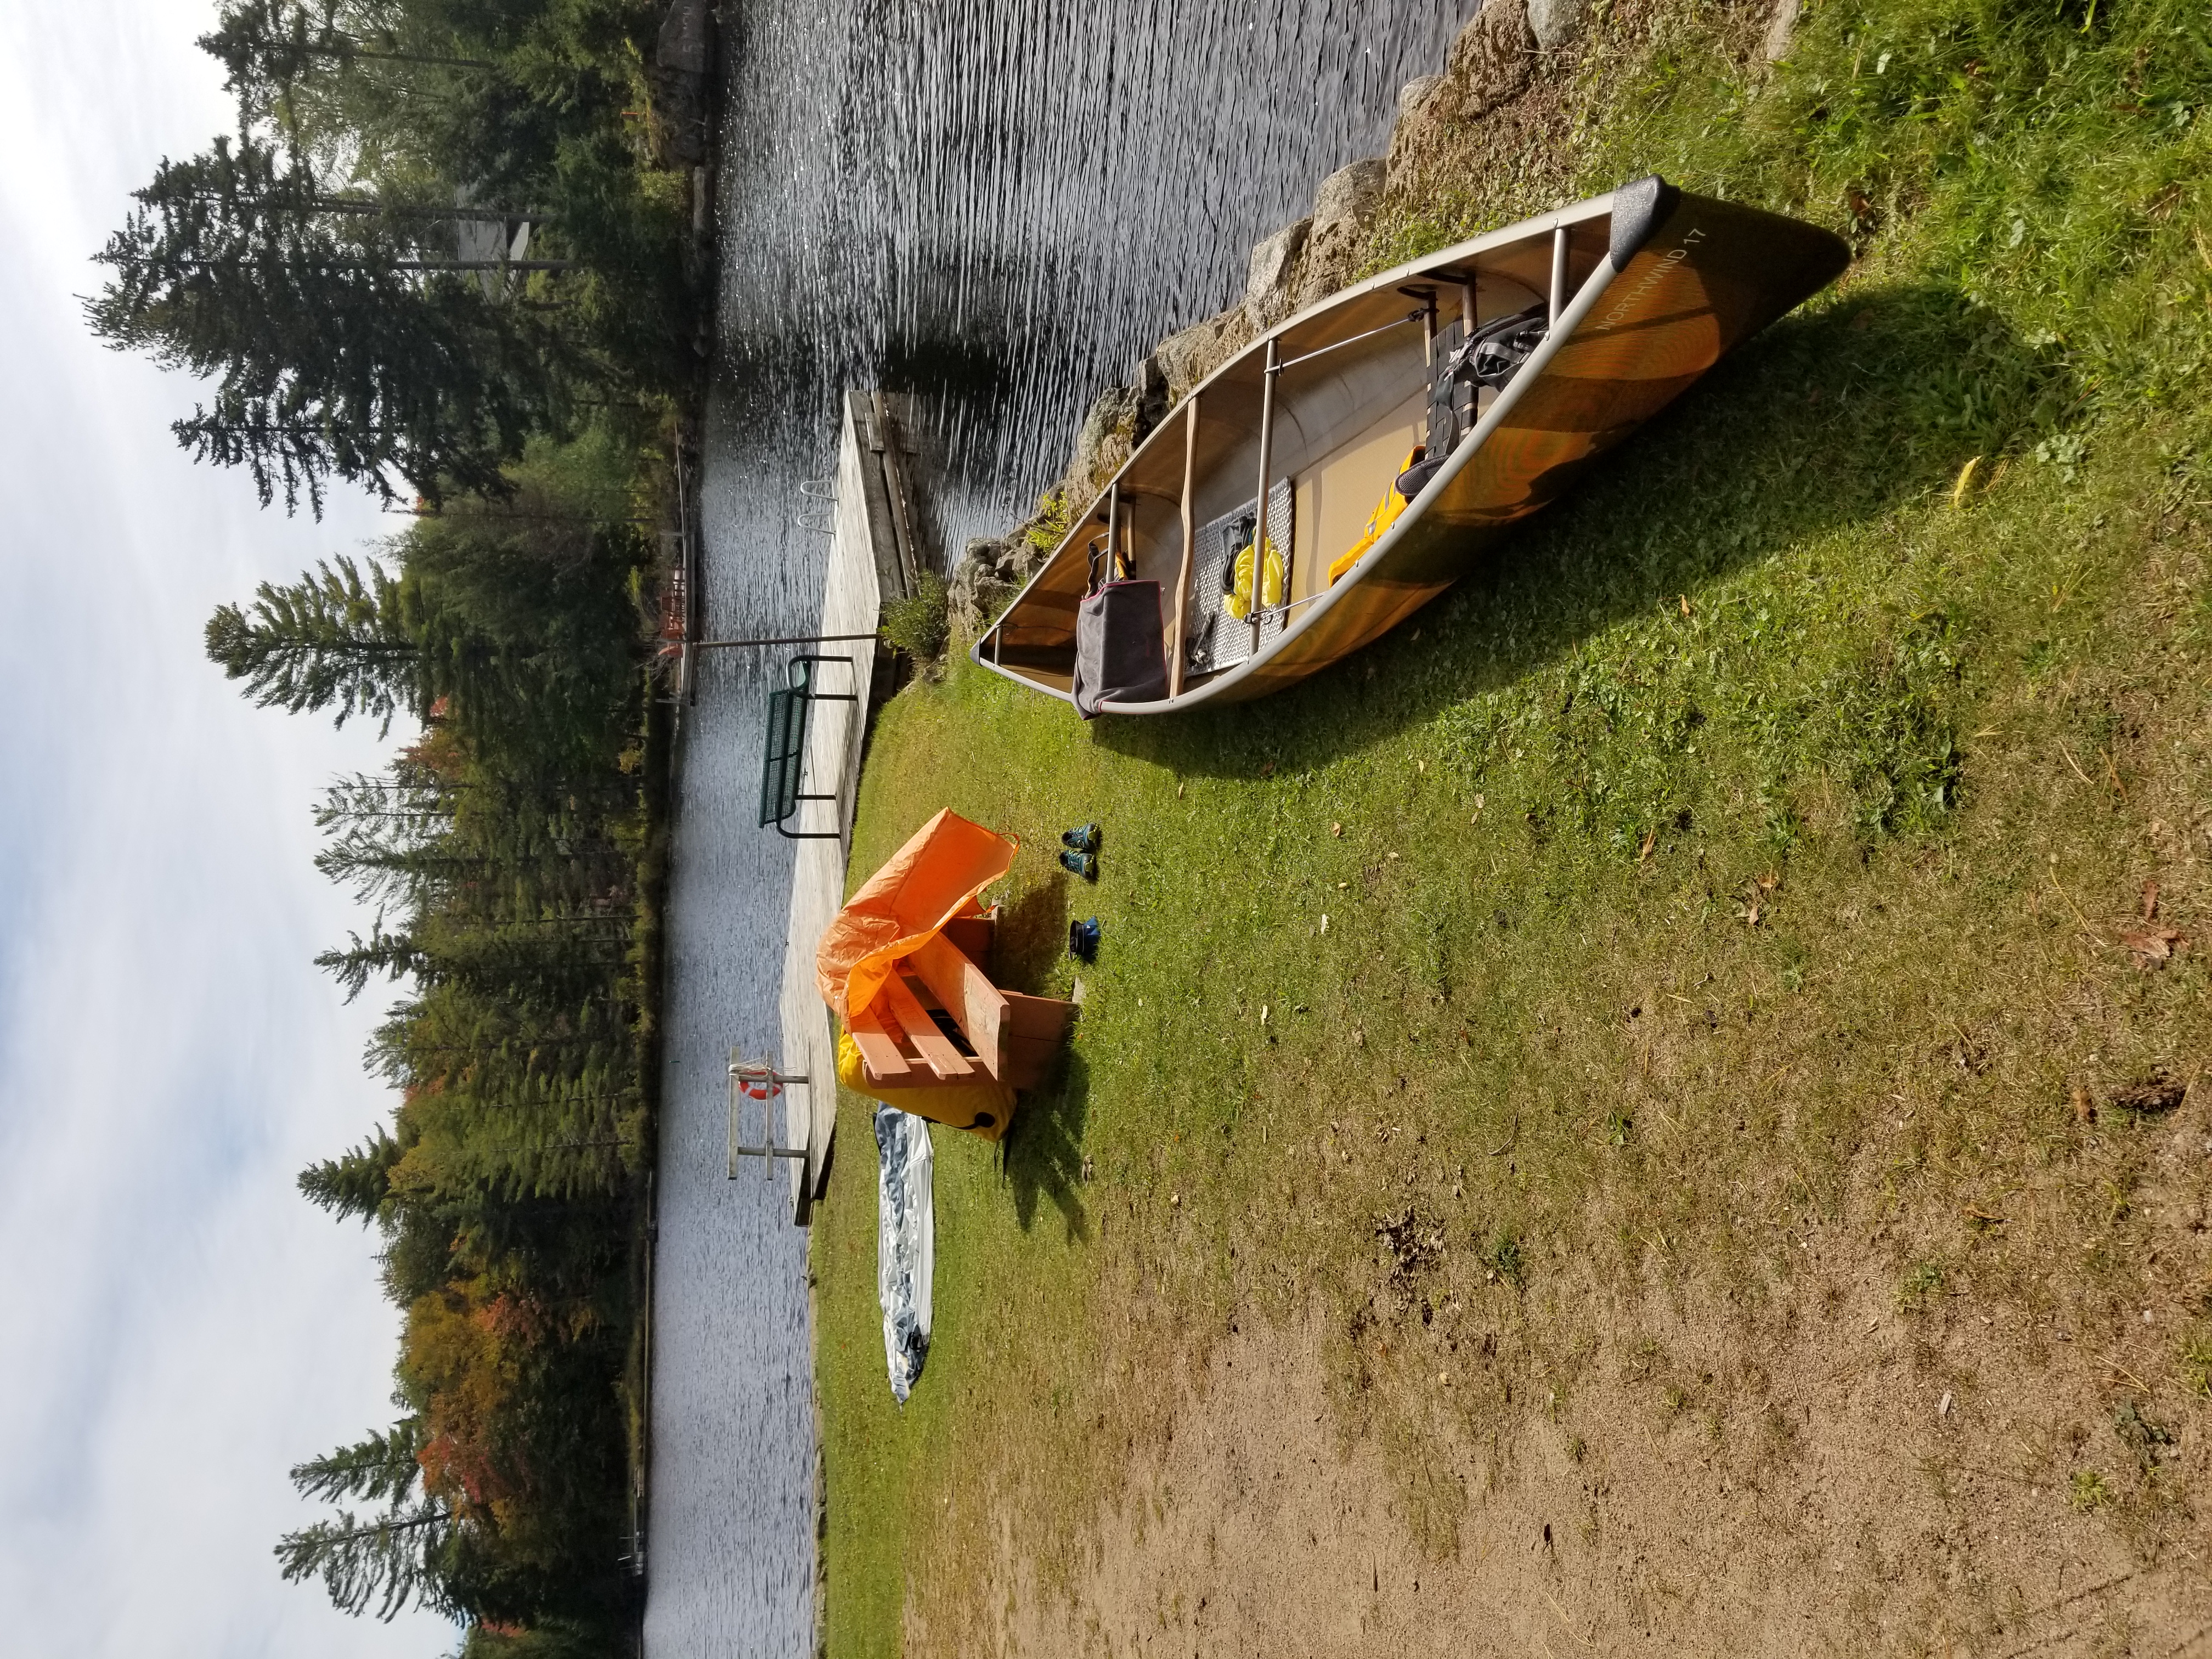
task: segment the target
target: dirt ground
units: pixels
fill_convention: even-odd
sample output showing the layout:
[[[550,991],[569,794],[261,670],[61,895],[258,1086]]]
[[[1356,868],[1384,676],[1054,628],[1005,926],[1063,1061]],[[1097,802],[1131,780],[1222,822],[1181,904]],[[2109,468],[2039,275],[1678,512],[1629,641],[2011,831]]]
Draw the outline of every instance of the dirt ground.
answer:
[[[1455,1549],[1426,1545],[1402,1508],[1407,1487],[1376,1439],[1340,1437],[1319,1322],[1286,1329],[1239,1320],[1151,1445],[1139,1447],[1126,1487],[1100,1500],[1085,1562],[1064,1592],[1042,1592],[1019,1539],[1000,1532],[980,1602],[1006,1608],[995,1651],[1003,1655],[1929,1654],[2172,1655],[2212,1650],[2212,1589],[2202,1523],[2173,1510],[2153,1536],[2129,1536],[2104,1514],[2082,1511],[2064,1474],[2067,1423],[2099,1411],[2100,1373],[2126,1367],[2124,1349],[2058,1363],[2042,1382],[2016,1389],[1993,1361],[2023,1334],[1968,1315],[1931,1340],[1897,1311],[1887,1288],[1838,1272],[1807,1303],[1824,1311],[1778,1322],[1754,1364],[1743,1346],[1642,1310],[1632,1328],[1659,1334],[1674,1366],[1732,1365],[1739,1373],[1698,1410],[1623,1345],[1622,1364],[1592,1365],[1566,1406],[1543,1396],[1478,1437],[1450,1397],[1481,1382],[1480,1340],[1439,1362],[1432,1418],[1446,1425],[1429,1476],[1465,1493]],[[2203,1447],[2156,1446],[2185,1488]],[[935,1648],[909,1609],[908,1651]],[[2154,1309],[2145,1340],[2170,1340]]]

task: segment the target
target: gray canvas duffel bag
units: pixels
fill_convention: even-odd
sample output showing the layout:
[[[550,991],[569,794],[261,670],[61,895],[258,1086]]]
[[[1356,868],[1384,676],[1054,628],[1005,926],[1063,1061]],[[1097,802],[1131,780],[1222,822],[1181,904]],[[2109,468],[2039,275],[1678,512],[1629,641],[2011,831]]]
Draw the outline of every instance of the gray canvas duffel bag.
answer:
[[[1076,648],[1072,693],[1078,712],[1086,720],[1096,717],[1105,701],[1147,702],[1165,698],[1168,678],[1163,637],[1161,586],[1157,580],[1109,580],[1080,602],[1076,623]]]

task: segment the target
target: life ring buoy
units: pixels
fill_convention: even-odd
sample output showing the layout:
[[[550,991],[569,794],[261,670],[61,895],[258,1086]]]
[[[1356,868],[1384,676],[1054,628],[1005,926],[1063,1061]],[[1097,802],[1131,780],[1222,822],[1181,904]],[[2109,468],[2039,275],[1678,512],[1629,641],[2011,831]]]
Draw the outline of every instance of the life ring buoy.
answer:
[[[764,1102],[773,1099],[782,1092],[782,1085],[770,1074],[740,1073],[738,1079],[740,1092],[751,1100]]]

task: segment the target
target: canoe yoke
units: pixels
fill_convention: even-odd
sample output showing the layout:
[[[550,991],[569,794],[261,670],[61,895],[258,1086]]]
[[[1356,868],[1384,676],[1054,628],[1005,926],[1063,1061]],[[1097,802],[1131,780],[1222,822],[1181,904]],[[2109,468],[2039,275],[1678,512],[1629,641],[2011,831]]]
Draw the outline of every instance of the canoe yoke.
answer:
[[[852,669],[851,658],[807,653],[792,657],[787,667],[787,684],[770,693],[768,704],[760,803],[760,826],[774,826],[788,839],[842,839],[842,828],[825,830],[794,830],[787,825],[803,801],[836,801],[836,794],[801,793],[811,704],[817,701],[854,702],[855,692],[828,693],[815,690],[815,665],[839,661]]]
[[[956,1086],[986,1078],[1015,1090],[1038,1087],[1072,1024],[1075,1005],[1062,1000],[1024,995],[994,986],[984,966],[990,959],[996,924],[994,915],[956,919],[911,957],[899,962],[875,1000],[853,1015],[848,1026],[863,1058],[868,1083],[902,1090]]]

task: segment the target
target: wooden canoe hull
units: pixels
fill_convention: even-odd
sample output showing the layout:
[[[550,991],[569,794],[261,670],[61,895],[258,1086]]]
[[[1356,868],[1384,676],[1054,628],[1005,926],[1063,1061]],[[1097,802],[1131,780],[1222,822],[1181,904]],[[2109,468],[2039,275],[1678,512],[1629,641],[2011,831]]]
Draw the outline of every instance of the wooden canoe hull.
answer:
[[[1674,400],[1733,348],[1832,282],[1849,263],[1845,245],[1822,229],[1764,211],[1677,191],[1654,179],[1427,257],[1326,301],[1271,332],[1309,350],[1342,313],[1341,332],[1404,305],[1395,295],[1442,272],[1467,271],[1559,229],[1577,240],[1587,264],[1549,336],[1395,523],[1340,580],[1311,599],[1260,650],[1167,699],[1105,705],[1109,714],[1146,714],[1268,695],[1325,669],[1389,631],[1470,570],[1498,538],[1571,488],[1587,467]],[[1088,572],[1082,550],[1088,517],[974,647],[977,662],[1050,695],[1068,695],[1043,664],[1073,644],[1073,616]],[[1142,444],[1115,482],[1134,496],[1182,453],[1181,406]],[[1233,404],[1242,386],[1259,385],[1264,336],[1193,392]]]

